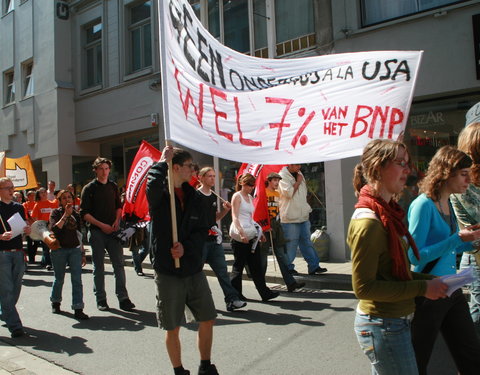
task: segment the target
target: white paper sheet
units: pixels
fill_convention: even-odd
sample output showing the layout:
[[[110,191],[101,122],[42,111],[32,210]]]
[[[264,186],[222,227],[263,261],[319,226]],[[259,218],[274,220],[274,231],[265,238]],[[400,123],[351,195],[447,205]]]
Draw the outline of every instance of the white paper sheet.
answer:
[[[27,224],[26,223],[18,212],[13,215],[7,220],[11,228],[12,235],[12,239],[17,236],[23,233],[24,229],[24,228]]]
[[[460,288],[467,284],[471,283],[474,279],[473,269],[472,267],[468,267],[456,274],[450,275],[441,276],[440,279],[449,286],[447,293],[448,296],[450,297],[453,292],[459,288]]]

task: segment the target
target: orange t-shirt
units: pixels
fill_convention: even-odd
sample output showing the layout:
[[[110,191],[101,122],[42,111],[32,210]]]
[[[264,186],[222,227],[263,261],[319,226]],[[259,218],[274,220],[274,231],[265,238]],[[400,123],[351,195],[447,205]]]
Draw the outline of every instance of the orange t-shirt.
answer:
[[[50,217],[50,214],[52,210],[59,207],[58,202],[57,200],[53,201],[45,200],[47,201],[37,201],[34,207],[31,215],[34,219],[39,220],[44,220],[48,222]]]
[[[26,201],[28,202],[24,202],[23,204],[25,212],[25,216],[27,219],[31,217],[32,213],[34,207],[37,202],[35,201]]]

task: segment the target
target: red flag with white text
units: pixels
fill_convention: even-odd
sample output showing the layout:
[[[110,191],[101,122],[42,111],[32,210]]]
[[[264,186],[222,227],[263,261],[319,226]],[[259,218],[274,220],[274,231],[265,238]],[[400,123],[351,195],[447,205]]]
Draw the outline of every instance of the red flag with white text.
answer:
[[[135,157],[129,172],[126,185],[125,195],[122,216],[135,215],[139,220],[144,221],[150,220],[148,202],[146,196],[146,181],[148,172],[153,163],[158,161],[161,156],[161,152],[146,141],[142,141],[139,149]]]

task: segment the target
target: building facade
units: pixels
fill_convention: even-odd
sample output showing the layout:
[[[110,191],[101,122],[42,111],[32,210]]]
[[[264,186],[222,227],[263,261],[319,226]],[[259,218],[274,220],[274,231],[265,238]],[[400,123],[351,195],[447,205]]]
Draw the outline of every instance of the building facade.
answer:
[[[158,0],[0,0],[0,68],[2,89],[0,93],[0,149],[6,151],[9,158],[30,154],[39,180],[45,184],[48,179],[55,180],[60,188],[72,182],[80,186],[92,178],[91,162],[99,154],[114,161],[113,174],[120,186],[124,183],[130,164],[143,138],[158,148],[163,148],[163,133],[158,31]],[[423,50],[424,54],[407,129],[406,139],[419,172],[423,170],[436,149],[443,144],[455,144],[458,133],[464,125],[464,116],[469,107],[480,100],[479,28],[480,1],[416,0],[295,0],[189,0],[197,16],[219,41],[238,51],[260,57],[280,58],[303,57],[323,54],[375,50]],[[345,235],[355,199],[351,185],[352,170],[359,158],[305,165],[312,189],[324,204],[311,195],[314,228],[326,223],[331,237],[331,259],[343,261],[349,258]],[[193,152],[200,164],[214,164],[221,176],[218,189],[228,196],[238,164]]]

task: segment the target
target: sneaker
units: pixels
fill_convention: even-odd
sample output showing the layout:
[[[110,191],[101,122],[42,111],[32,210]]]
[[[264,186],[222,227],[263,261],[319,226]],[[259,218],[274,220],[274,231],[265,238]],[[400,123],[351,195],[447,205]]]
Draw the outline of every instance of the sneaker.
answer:
[[[290,269],[288,272],[292,275],[299,275],[298,271],[297,271],[294,269]]]
[[[325,268],[323,268],[319,266],[318,268],[311,272],[309,272],[309,275],[316,275],[321,274],[327,272],[327,269]]]
[[[266,297],[262,297],[262,301],[265,302],[266,302],[279,296],[279,292],[270,291],[267,295]]]
[[[25,336],[27,336],[27,334],[24,330],[23,328],[19,328],[14,330],[11,332],[11,337],[13,338],[17,338]]]
[[[60,308],[60,302],[53,302],[51,305],[52,310],[51,308],[52,313],[56,314],[60,314],[62,312]]]
[[[48,265],[47,264],[46,269],[49,271],[53,270],[53,266],[52,265]]]
[[[142,271],[138,271],[137,274],[139,276],[145,276],[144,272]]]
[[[306,284],[303,282],[295,282],[287,286],[288,293],[289,292],[293,292],[297,289],[299,289],[303,288]]]
[[[202,369],[202,367],[199,368],[198,375],[219,375],[215,365],[211,364],[207,367]]]
[[[75,309],[74,314],[75,319],[82,320],[88,320],[89,318],[89,316],[84,313],[83,310],[84,309]]]
[[[236,300],[228,302],[227,301],[226,307],[227,311],[231,311],[229,312],[245,307],[247,304],[247,302],[240,300]]]
[[[110,309],[108,305],[106,300],[101,300],[97,302],[97,306],[98,310],[103,311],[108,311]]]
[[[120,309],[126,311],[132,311],[135,307],[135,306],[127,297],[127,299],[120,301],[119,304]]]

